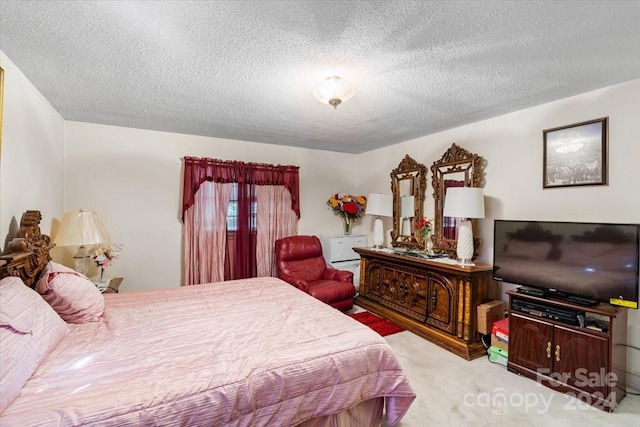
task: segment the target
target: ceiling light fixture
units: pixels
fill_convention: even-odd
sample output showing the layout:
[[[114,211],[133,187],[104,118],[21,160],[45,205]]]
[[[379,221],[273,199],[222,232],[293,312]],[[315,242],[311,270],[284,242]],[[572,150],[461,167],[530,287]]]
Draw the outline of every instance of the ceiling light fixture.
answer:
[[[318,85],[314,91],[314,95],[320,102],[328,104],[335,108],[342,103],[350,99],[355,93],[355,87],[351,83],[336,76],[329,76],[319,85]]]

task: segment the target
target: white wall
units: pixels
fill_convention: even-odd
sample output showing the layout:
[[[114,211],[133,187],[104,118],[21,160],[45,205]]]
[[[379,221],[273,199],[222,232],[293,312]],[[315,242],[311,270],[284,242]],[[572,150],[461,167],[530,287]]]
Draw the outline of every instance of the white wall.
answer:
[[[83,209],[96,211],[112,236],[113,241],[124,245],[121,256],[108,271],[109,276],[121,276],[125,278],[121,290],[128,291],[179,286],[181,274],[181,250],[182,224],[180,219],[182,171],[181,157],[192,156],[277,164],[291,164],[300,166],[300,196],[301,218],[299,224],[299,234],[331,234],[340,232],[342,226],[337,216],[326,205],[327,197],[336,192],[354,192],[357,187],[357,163],[355,155],[213,138],[75,122],[65,122],[65,210]]]
[[[41,210],[43,217],[41,227],[42,233],[49,234],[55,217],[60,218],[63,211],[64,121],[58,113],[12,62],[0,50],[0,65],[4,71],[4,98],[2,136],[2,145],[0,149],[0,234],[3,237],[1,251],[6,247],[7,240],[14,236],[23,212],[29,209]]]

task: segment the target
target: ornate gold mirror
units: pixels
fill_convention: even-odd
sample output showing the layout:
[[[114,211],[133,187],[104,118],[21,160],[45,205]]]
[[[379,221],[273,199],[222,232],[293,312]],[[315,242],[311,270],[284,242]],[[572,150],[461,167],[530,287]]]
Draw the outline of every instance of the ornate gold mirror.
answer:
[[[408,249],[422,249],[423,244],[416,239],[416,225],[422,217],[426,185],[427,167],[418,163],[407,154],[397,168],[391,172],[391,188],[393,196],[393,228],[391,234],[391,243],[393,247],[404,247]]]
[[[480,187],[483,179],[482,165],[483,159],[479,156],[469,152],[454,143],[444,154],[440,160],[433,163],[431,167],[432,175],[433,195],[435,203],[435,214],[433,231],[431,236],[434,252],[447,254],[455,256],[457,247],[456,218],[448,217],[443,217],[444,202],[447,189],[453,187]],[[475,258],[479,245],[479,240],[474,238]]]

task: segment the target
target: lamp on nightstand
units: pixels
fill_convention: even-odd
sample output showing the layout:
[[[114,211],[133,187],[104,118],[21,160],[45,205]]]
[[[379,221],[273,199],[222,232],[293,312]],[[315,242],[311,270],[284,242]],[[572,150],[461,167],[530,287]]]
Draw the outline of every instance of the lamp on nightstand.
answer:
[[[470,265],[473,257],[474,251],[473,230],[470,218],[484,218],[484,197],[482,188],[468,187],[452,187],[447,189],[445,197],[443,216],[460,218],[457,228],[457,255],[462,265]]]
[[[384,234],[382,217],[392,217],[392,196],[378,193],[372,193],[367,197],[366,212],[367,215],[375,215],[373,238],[375,248],[381,248],[384,243]]]
[[[65,212],[59,229],[53,242],[60,246],[79,246],[78,251],[74,256],[74,269],[81,274],[86,275],[90,264],[89,256],[85,246],[102,243],[109,242],[110,238],[109,234],[95,212],[80,211]]]

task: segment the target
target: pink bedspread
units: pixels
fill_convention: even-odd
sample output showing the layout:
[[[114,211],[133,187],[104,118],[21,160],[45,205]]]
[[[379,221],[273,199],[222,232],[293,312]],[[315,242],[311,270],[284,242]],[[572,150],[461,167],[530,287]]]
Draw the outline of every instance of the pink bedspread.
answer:
[[[0,424],[13,426],[68,425],[118,425],[293,426],[309,419],[338,412],[371,398],[385,396],[386,422],[393,426],[403,415],[416,397],[393,353],[384,339],[358,322],[277,279],[254,279],[136,293],[105,294],[106,316],[98,323],[70,325],[70,333],[45,360],[24,387],[22,393],[0,416]]]

